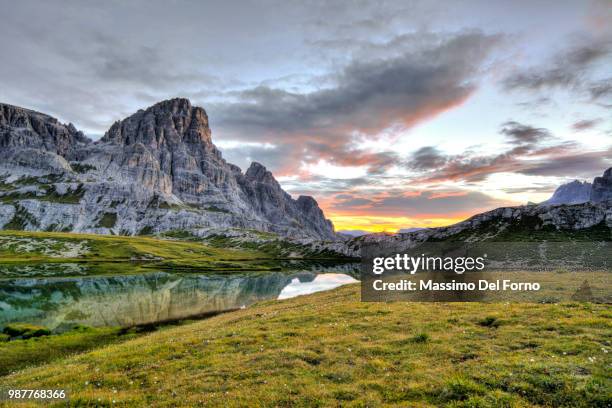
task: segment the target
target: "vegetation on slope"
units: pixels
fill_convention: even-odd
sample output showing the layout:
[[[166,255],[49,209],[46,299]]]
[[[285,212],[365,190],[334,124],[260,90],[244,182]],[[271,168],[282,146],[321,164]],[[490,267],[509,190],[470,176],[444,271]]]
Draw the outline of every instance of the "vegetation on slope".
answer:
[[[0,378],[0,388],[69,389],[71,406],[285,406],[308,407],[324,406],[499,407],[607,407],[612,400],[611,350],[612,316],[609,305],[581,304],[489,304],[485,310],[479,303],[370,303],[359,301],[358,287],[354,285],[328,292],[277,302],[269,302],[195,323],[165,330]]]
[[[0,277],[22,277],[136,273],[151,269],[178,272],[186,272],[268,270],[278,270],[282,268],[282,261],[289,258],[320,260],[343,260],[337,253],[308,251],[306,246],[285,241],[275,236],[272,238],[265,236],[266,242],[258,242],[214,236],[207,239],[198,238],[185,232],[176,231],[168,233],[162,237],[142,236],[138,237],[50,232],[10,231],[0,231]]]
[[[90,273],[123,273],[127,270],[133,272],[148,268],[175,270],[190,270],[207,271],[270,269],[272,265],[253,262],[266,255],[252,250],[213,247],[197,242],[158,239],[151,237],[134,237],[48,232],[0,231],[0,277],[3,270],[9,271],[5,276],[16,276],[20,273],[8,273],[13,269],[19,269],[20,265],[31,268],[36,265],[71,264],[85,265]],[[47,267],[36,268],[43,276]],[[23,276],[37,276],[25,272]],[[71,268],[61,267],[67,271]]]

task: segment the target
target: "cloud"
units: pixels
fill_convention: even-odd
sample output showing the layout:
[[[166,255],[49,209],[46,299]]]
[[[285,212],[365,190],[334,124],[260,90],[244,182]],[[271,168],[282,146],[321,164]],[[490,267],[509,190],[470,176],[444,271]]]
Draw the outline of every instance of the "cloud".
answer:
[[[588,91],[593,99],[602,99],[608,96],[612,96],[612,78],[607,78],[607,79],[596,81],[591,83],[588,87]]]
[[[518,172],[528,175],[566,177],[579,178],[581,177],[586,178],[593,174],[598,174],[609,167],[612,162],[612,147],[606,150],[600,151],[569,154],[557,157],[542,159],[524,166]]]
[[[421,217],[450,216],[454,214],[461,214],[479,209],[484,210],[506,205],[510,202],[495,199],[483,193],[464,190],[448,190],[446,191],[426,191],[407,193],[375,193],[366,198],[360,197],[354,197],[336,200],[329,209],[334,212],[358,214],[366,214],[386,216],[398,216]]]
[[[510,145],[506,150],[496,154],[481,155],[468,151],[458,154],[445,154],[431,146],[421,148],[412,154],[404,164],[407,168],[422,171],[412,179],[412,183],[422,185],[445,182],[482,182],[494,173],[516,173],[528,175],[564,177],[578,177],[596,174],[607,168],[612,160],[612,147],[603,150],[587,151],[580,151],[583,147],[572,141],[558,141],[547,129],[539,128],[513,121],[508,121],[502,125],[500,132],[506,137]],[[578,122],[577,125],[583,127],[595,124]]]
[[[519,70],[504,79],[503,85],[506,90],[515,90],[520,89],[534,91],[556,88],[568,89],[581,92],[588,92],[594,100],[610,93],[610,79],[602,80],[593,80],[589,72],[599,64],[610,64],[610,56],[612,52],[612,40],[608,38],[591,39],[579,42],[559,52],[543,65]]]
[[[448,157],[442,153],[436,148],[431,146],[430,146],[426,146],[419,149],[412,154],[412,159],[408,162],[408,166],[413,169],[420,170],[427,170],[439,168],[446,164]]]
[[[601,118],[597,118],[593,119],[588,119],[580,120],[576,122],[572,125],[572,129],[576,131],[581,131],[593,128],[599,124],[603,121]]]
[[[538,143],[550,138],[551,136],[550,132],[546,129],[542,128],[537,128],[519,123],[515,121],[508,121],[502,125],[501,134],[506,135],[513,144],[533,144]]]
[[[375,138],[383,130],[393,126],[407,128],[433,117],[464,102],[475,90],[481,65],[490,51],[499,40],[499,36],[488,36],[476,31],[449,36],[427,34],[429,47],[420,46],[394,57],[369,60],[354,60],[333,76],[334,85],[305,94],[263,86],[254,87],[234,94],[236,102],[209,105],[210,115],[218,132],[235,139],[291,143],[302,158],[312,156],[314,160],[324,159],[336,163],[356,162],[373,166],[374,173],[384,168],[384,161],[392,160],[392,153],[377,155],[359,153],[351,145],[356,136]],[[286,157],[295,164],[297,154]]]

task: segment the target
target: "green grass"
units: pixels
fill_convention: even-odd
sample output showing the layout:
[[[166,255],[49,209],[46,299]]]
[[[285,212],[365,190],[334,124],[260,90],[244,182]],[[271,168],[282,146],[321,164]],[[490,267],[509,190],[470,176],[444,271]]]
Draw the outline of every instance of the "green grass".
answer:
[[[325,249],[321,250],[314,250],[312,246],[286,240],[279,237],[273,234],[256,234],[250,233],[257,239],[245,239],[223,235],[211,235],[202,240],[207,244],[217,248],[228,247],[239,248],[258,251],[267,254],[269,257],[281,259],[296,258],[321,259],[349,259],[329,250]]]
[[[119,406],[128,407],[159,406],[366,407],[607,407],[612,401],[612,374],[611,370],[612,312],[609,305],[572,303],[558,304],[487,304],[485,309],[480,303],[360,303],[358,286],[352,285],[332,291],[281,301],[264,302],[256,306],[186,325],[171,328],[15,373],[0,379],[0,388],[70,389],[70,406]]]
[[[30,324],[20,323],[13,323],[5,326],[3,330],[3,334],[9,335],[9,339],[18,338],[29,339],[29,338],[45,336],[51,334],[51,331],[44,327]]]
[[[82,326],[77,326],[73,330],[60,334],[52,334],[46,329],[47,334],[26,339],[21,339],[0,341],[0,376],[31,366],[39,365],[59,359],[67,357],[76,353],[87,351],[114,342],[127,340],[136,337],[137,333],[119,328],[93,328]],[[24,325],[13,324],[9,327]]]
[[[137,273],[151,269],[180,272],[200,272],[213,271],[217,272],[278,270],[282,265],[282,259],[267,251],[265,245],[260,248],[250,245],[243,247],[234,246],[230,240],[224,245],[213,245],[180,232],[168,233],[165,239],[147,236],[122,236],[64,233],[58,232],[0,231],[0,277],[19,277],[19,266],[32,267],[45,264],[45,268],[39,268],[40,275],[36,275],[37,269],[27,273],[27,277],[40,276],[62,276],[61,271],[53,272],[51,266],[55,264],[79,264],[84,275]],[[81,247],[82,253],[72,256],[62,255],[75,246]]]

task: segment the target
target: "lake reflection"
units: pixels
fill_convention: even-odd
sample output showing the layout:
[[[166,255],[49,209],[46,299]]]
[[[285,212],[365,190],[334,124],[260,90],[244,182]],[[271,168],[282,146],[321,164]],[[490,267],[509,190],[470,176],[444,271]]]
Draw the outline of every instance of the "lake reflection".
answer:
[[[345,274],[331,273],[324,273],[322,274],[316,275],[314,279],[309,281],[301,280],[298,278],[293,278],[289,284],[284,287],[278,297],[278,299],[285,299],[294,297],[332,289],[347,284],[358,282],[355,278]]]
[[[161,272],[116,276],[95,276],[63,278],[0,279],[0,328],[11,322],[25,322],[42,325],[52,329],[62,330],[78,323],[93,326],[124,326],[178,319],[239,308],[261,300],[286,298],[329,289],[355,281],[345,264],[336,270],[328,268],[320,272],[305,271],[250,273],[219,275],[176,274]]]

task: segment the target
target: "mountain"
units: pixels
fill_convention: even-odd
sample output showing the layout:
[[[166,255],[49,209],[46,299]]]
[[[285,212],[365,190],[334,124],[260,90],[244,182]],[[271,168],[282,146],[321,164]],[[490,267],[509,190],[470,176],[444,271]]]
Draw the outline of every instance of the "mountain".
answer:
[[[370,232],[362,230],[340,230],[336,233],[348,238],[351,238],[369,234]]]
[[[411,228],[407,228],[401,229],[397,232],[400,233],[408,233],[418,231],[423,229],[424,228],[417,227],[413,227]]]
[[[362,248],[369,245],[378,245],[389,250],[401,251],[425,242],[458,241],[478,242],[483,241],[501,242],[562,241],[570,240],[583,241],[612,241],[612,200],[595,203],[589,202],[575,205],[503,207],[476,215],[466,220],[450,226],[424,229],[407,233],[389,234],[382,233],[365,235],[348,241],[323,244],[327,249],[350,256],[360,257]]]
[[[593,183],[583,182],[576,180],[562,185],[556,189],[551,198],[541,203],[541,205],[580,204],[578,203],[592,202],[596,203],[612,199],[612,168],[608,168],[604,173],[602,177],[596,177],[593,181]]]
[[[608,168],[604,173],[602,177],[597,177],[594,179],[590,196],[590,202],[601,202],[605,201],[612,200],[612,168]]]
[[[0,227],[7,229],[43,230],[135,235],[179,230],[201,235],[233,228],[272,232],[285,236],[313,239],[336,239],[334,229],[312,197],[302,196],[294,199],[282,189],[272,174],[261,164],[253,162],[244,174],[240,168],[225,161],[212,141],[207,114],[204,109],[192,106],[189,100],[178,98],[161,102],[113,124],[99,141],[93,143],[71,124],[64,125],[48,115],[0,103]]]
[[[541,203],[543,205],[573,204],[577,204],[587,202],[590,200],[591,191],[592,187],[591,183],[575,180],[571,182],[560,186],[556,189],[551,198]]]

